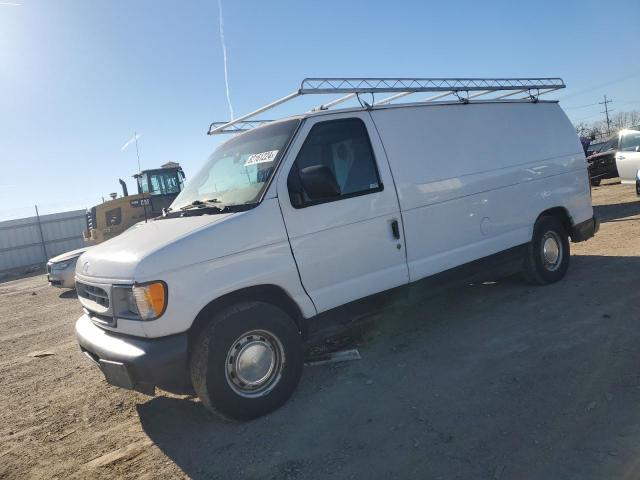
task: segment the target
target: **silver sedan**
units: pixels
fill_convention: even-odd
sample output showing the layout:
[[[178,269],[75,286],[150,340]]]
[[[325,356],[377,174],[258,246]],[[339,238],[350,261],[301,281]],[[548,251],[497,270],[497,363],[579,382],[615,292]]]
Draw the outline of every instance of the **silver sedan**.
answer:
[[[83,248],[64,253],[50,259],[47,264],[47,276],[49,285],[56,287],[74,289],[75,287],[75,270],[77,259],[90,247],[85,247]]]

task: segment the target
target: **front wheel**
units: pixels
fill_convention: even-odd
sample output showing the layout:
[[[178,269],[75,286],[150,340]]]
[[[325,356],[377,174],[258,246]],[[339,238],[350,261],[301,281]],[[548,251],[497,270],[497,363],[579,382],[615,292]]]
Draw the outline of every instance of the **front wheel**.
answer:
[[[198,336],[195,342],[190,361],[191,376],[194,388],[205,407],[214,413],[225,418],[246,420],[269,413],[284,404],[294,391],[300,378],[303,364],[302,340],[294,322],[285,312],[273,305],[262,302],[247,302],[232,306],[216,314]]]
[[[551,216],[542,216],[536,221],[531,242],[527,247],[524,260],[524,277],[530,283],[541,285],[554,283],[562,279],[565,275],[569,265],[570,253],[570,246],[567,232],[558,218]]]

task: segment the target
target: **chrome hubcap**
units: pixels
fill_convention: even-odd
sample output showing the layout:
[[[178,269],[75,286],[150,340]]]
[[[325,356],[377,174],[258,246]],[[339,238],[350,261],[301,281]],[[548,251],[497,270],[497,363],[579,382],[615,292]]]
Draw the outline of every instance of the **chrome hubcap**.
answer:
[[[281,343],[276,336],[269,332],[260,330],[246,332],[234,342],[227,355],[226,368],[226,378],[232,389],[242,396],[251,397],[256,397],[264,395],[273,389],[280,379],[284,363],[284,350]]]
[[[550,231],[543,236],[542,243],[542,257],[543,263],[546,269],[552,271],[556,270],[560,265],[562,258],[562,243],[556,232]]]

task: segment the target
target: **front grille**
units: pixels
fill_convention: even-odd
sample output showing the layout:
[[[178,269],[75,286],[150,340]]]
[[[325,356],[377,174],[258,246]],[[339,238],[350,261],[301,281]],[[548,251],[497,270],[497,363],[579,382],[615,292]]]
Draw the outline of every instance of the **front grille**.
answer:
[[[76,288],[78,296],[79,296],[96,303],[106,309],[110,308],[109,307],[109,297],[106,291],[102,288],[91,285],[76,282]]]

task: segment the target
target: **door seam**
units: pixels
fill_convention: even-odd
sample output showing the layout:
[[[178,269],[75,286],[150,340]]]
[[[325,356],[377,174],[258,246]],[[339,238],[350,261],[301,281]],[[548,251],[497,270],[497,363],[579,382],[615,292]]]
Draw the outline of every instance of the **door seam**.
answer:
[[[396,195],[396,199],[398,206],[398,211],[401,220],[405,262],[407,269],[407,284],[411,283],[408,261],[408,244],[405,229],[405,224],[402,207],[400,203],[399,195],[391,163],[385,147],[374,119],[370,111],[368,111],[369,116],[374,128],[379,141],[382,147],[390,174]]]
[[[301,274],[298,263],[292,248],[291,241],[286,224],[280,203],[278,195],[276,198],[283,223],[285,231],[287,238],[287,242],[289,246],[293,261],[297,272],[301,287],[311,302],[314,308],[316,315],[318,314],[318,309],[313,299],[307,290],[302,279]]]

